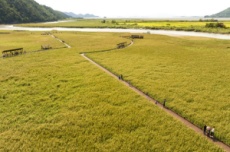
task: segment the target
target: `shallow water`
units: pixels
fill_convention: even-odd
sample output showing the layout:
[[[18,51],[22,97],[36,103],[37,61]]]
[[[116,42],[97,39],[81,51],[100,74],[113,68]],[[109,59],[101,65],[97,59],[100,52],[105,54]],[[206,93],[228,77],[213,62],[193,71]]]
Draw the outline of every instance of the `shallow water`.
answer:
[[[126,33],[143,33],[156,34],[172,36],[188,36],[201,37],[214,38],[219,39],[223,39],[230,40],[230,35],[228,34],[216,34],[210,33],[196,32],[178,31],[161,30],[157,30],[139,29],[120,29],[102,28],[61,28],[57,27],[49,28],[43,28],[25,27],[19,27],[11,25],[0,25],[0,30],[17,30],[36,31],[50,31],[54,30],[61,31],[71,31],[90,32],[107,32]]]

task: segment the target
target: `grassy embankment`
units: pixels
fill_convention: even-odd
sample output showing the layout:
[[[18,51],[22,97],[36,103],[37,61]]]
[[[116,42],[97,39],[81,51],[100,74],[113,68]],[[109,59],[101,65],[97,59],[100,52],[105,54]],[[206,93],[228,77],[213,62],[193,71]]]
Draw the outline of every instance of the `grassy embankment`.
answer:
[[[99,50],[107,49],[113,47],[117,43],[125,41],[118,34],[78,33],[61,33],[56,35],[62,38],[73,47],[70,49],[60,49],[53,51],[46,51],[28,54],[10,58],[0,59],[0,147],[0,151],[205,151],[222,151],[209,141],[186,127],[176,120],[166,114],[160,109],[142,97],[138,95],[84,59],[78,53],[82,51]],[[18,36],[16,32],[12,34],[11,44],[15,44],[19,39],[25,40],[20,45],[34,46],[34,42],[28,42],[34,35]],[[46,37],[36,33],[37,40],[41,41]]]
[[[35,23],[29,24],[22,24],[18,26],[37,27],[58,27],[79,28],[134,28],[155,29],[171,30],[184,31],[190,31],[201,32],[216,33],[229,34],[230,32],[230,21],[219,21],[222,22],[226,25],[226,28],[207,28],[205,27],[206,23],[212,23],[209,21],[169,21],[149,20],[126,20],[116,19],[118,20],[106,19],[106,23],[102,23],[103,19],[99,20],[100,19],[94,19],[90,20],[84,19],[80,19],[78,20],[74,20],[67,22],[53,23],[47,24],[39,23],[33,24]]]
[[[114,52],[108,52],[87,55],[115,73],[123,75],[125,80],[129,81],[135,86],[139,88],[157,100],[161,102],[166,98],[168,107],[202,128],[204,124],[216,127],[216,136],[229,145],[230,145],[230,104],[229,100],[230,94],[230,81],[229,77],[230,73],[229,69],[230,63],[230,48],[229,50],[230,45],[229,41],[225,40],[209,39],[205,38],[173,37],[150,35],[145,35],[145,39],[141,40],[135,40],[135,44],[127,49]]]

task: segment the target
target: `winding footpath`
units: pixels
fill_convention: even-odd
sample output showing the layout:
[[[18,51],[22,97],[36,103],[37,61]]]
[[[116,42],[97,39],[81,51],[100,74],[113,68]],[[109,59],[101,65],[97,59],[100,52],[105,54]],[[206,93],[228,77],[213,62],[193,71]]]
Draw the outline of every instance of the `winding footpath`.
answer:
[[[102,70],[109,75],[114,78],[119,80],[122,84],[128,87],[138,94],[144,97],[151,102],[152,102],[157,106],[170,115],[174,118],[178,120],[188,127],[189,128],[193,130],[197,133],[204,136],[209,140],[213,142],[215,144],[220,147],[227,152],[230,152],[230,147],[224,143],[216,139],[214,140],[208,137],[203,134],[203,130],[202,130],[191,122],[185,119],[181,116],[169,109],[165,107],[160,103],[159,103],[155,100],[144,93],[140,90],[129,84],[129,82],[127,82],[121,79],[117,79],[119,78],[113,73],[97,63],[88,57],[87,57],[85,53],[81,53],[82,58],[83,57],[91,63],[98,67],[98,68]],[[127,46],[126,47],[132,46],[134,42],[132,40],[131,43]],[[114,50],[118,50],[116,49],[111,49],[110,51]]]

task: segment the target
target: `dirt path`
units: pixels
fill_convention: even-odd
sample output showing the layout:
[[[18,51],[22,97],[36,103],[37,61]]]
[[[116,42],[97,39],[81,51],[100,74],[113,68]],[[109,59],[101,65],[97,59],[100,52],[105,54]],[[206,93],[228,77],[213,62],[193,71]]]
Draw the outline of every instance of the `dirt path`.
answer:
[[[227,152],[230,152],[230,147],[222,142],[217,140],[214,140],[208,137],[203,134],[203,130],[202,130],[189,121],[185,119],[181,116],[172,111],[171,110],[164,107],[163,106],[161,103],[159,103],[155,100],[144,93],[140,90],[131,85],[127,82],[123,80],[119,79],[118,78],[117,76],[110,71],[101,66],[97,63],[85,55],[85,53],[83,53],[80,55],[90,62],[95,65],[102,70],[114,78],[119,80],[120,82],[128,87],[134,91],[138,94],[144,97],[155,104],[157,106],[167,113],[168,114],[175,118],[175,119],[179,120],[185,125],[196,132],[197,133],[204,136],[209,140],[213,142],[215,144],[220,147]],[[133,40],[132,42],[126,47],[133,45]]]
[[[51,38],[52,37],[56,39],[62,43],[68,48],[71,48],[71,46],[66,43],[62,40],[51,34]]]

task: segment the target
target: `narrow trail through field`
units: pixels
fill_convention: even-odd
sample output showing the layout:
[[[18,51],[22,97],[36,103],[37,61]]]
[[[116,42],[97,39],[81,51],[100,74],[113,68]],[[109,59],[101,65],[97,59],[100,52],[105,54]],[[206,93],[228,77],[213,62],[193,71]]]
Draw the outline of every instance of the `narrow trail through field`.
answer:
[[[126,81],[118,78],[117,75],[116,75],[99,64],[94,61],[90,58],[86,56],[86,53],[81,53],[82,58],[83,57],[90,62],[95,65],[100,69],[102,70],[114,78],[117,79],[123,84],[131,89],[138,94],[144,97],[155,104],[157,106],[168,114],[175,118],[176,119],[180,121],[185,125],[196,132],[197,133],[204,136],[209,140],[213,142],[215,144],[220,147],[227,152],[230,152],[230,147],[224,143],[216,139],[214,140],[208,137],[203,134],[203,130],[198,127],[191,122],[185,119],[181,116],[169,109],[165,107],[160,103],[155,100],[144,93],[140,90],[133,86],[129,84],[130,83]],[[126,48],[134,44],[134,43],[132,40],[131,42]],[[117,49],[112,49],[109,51],[115,50],[119,50]]]
[[[62,40],[51,34],[51,38],[52,37],[56,39],[60,42],[64,44],[67,48],[71,48],[71,46],[66,43],[64,43],[66,42]]]

